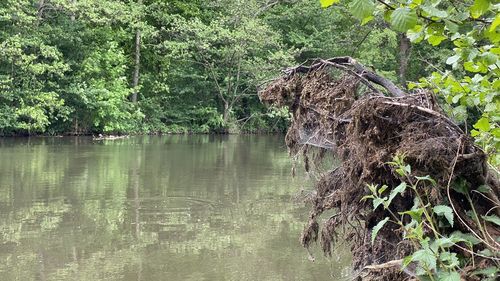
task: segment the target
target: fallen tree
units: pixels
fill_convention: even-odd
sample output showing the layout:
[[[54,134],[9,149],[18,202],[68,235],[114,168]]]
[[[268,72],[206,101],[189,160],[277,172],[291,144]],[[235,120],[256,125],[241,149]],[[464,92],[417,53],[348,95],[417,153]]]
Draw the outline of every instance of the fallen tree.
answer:
[[[321,174],[311,198],[312,208],[309,219],[301,237],[301,242],[306,248],[318,240],[325,254],[330,255],[337,236],[350,237],[354,269],[357,278],[364,280],[405,280],[425,276],[431,280],[444,280],[443,276],[455,277],[460,276],[465,280],[480,280],[498,272],[500,257],[500,228],[498,224],[500,185],[496,176],[488,167],[487,156],[462,129],[444,114],[432,92],[424,90],[407,93],[350,57],[339,57],[326,60],[317,60],[307,65],[302,65],[284,70],[284,75],[268,85],[259,95],[263,103],[279,107],[288,105],[293,117],[285,139],[291,156],[302,155],[306,171],[311,172],[331,151],[341,164]],[[335,214],[321,222],[320,216],[327,210],[335,210]]]

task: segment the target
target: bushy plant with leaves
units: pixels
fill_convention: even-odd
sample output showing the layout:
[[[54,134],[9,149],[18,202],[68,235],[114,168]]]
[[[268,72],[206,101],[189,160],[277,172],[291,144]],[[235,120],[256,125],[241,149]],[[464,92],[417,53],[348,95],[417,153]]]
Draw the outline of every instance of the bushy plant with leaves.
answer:
[[[456,223],[454,210],[448,205],[433,205],[429,198],[432,189],[439,188],[435,180],[428,176],[412,176],[411,166],[405,163],[403,155],[396,155],[392,162],[388,163],[403,181],[397,186],[389,189],[387,185],[382,186],[371,184],[367,185],[370,193],[362,198],[362,200],[371,200],[375,211],[381,208],[386,211],[389,215],[375,225],[372,230],[372,244],[380,230],[388,223],[392,223],[398,226],[402,233],[402,239],[410,242],[414,249],[413,253],[402,260],[402,270],[413,263],[415,267],[415,273],[420,280],[461,281],[461,276],[460,272],[464,266],[472,262],[475,254],[496,260],[498,254],[487,250],[478,253],[474,253],[474,246],[483,242],[470,233],[463,233],[457,230],[451,231]],[[414,199],[412,209],[401,211],[395,211],[392,205],[393,200],[406,192],[411,192]],[[482,276],[486,280],[494,280],[500,270],[498,266],[477,270],[472,274]],[[463,190],[464,187],[456,186],[454,190],[461,191],[468,198],[472,208],[470,215],[479,225],[483,225],[474,209],[473,204],[467,192]],[[494,215],[481,217],[482,219],[495,223],[500,226],[500,220]],[[464,256],[464,252],[473,256]]]

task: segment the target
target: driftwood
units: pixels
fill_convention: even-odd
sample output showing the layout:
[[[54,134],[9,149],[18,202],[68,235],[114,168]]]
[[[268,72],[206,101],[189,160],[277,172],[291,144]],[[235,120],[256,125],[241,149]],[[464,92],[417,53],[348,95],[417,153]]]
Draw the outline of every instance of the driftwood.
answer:
[[[486,155],[462,129],[443,113],[432,93],[422,90],[409,94],[399,88],[389,80],[378,75],[350,57],[339,57],[325,60],[319,59],[308,65],[302,65],[284,70],[284,75],[268,85],[259,95],[263,103],[278,106],[288,106],[293,116],[286,138],[286,143],[292,157],[303,156],[306,171],[314,172],[326,155],[330,154],[341,161],[340,166],[321,174],[310,199],[313,205],[308,222],[301,237],[301,242],[306,248],[318,239],[326,255],[330,255],[338,233],[349,236],[352,243],[353,266],[361,280],[407,280],[413,278],[408,272],[403,272],[393,263],[415,251],[414,245],[402,240],[402,232],[398,226],[387,224],[379,233],[375,243],[371,243],[371,230],[383,218],[390,215],[381,208],[374,211],[370,203],[359,200],[369,193],[365,184],[385,184],[389,186],[388,192],[404,180],[387,163],[397,154],[404,154],[412,169],[412,176],[430,176],[438,182],[438,187],[427,186],[421,191],[433,205],[444,204],[452,206],[455,211],[456,222],[454,226],[442,230],[445,235],[457,230],[479,234],[480,227],[465,215],[471,208],[463,195],[450,188],[459,182],[467,187],[476,212],[480,215],[499,211],[499,181],[488,169]],[[493,239],[500,234],[498,227],[487,224],[487,229],[490,237],[477,237],[484,242],[476,247],[475,251],[487,248],[493,251],[500,251],[500,245]],[[406,192],[392,201],[391,208],[394,213],[409,210],[413,204],[413,194]],[[337,214],[319,224],[319,216],[328,209],[336,210]],[[489,185],[492,189],[487,195],[475,190],[482,185]],[[456,252],[467,256],[466,249],[457,245]]]

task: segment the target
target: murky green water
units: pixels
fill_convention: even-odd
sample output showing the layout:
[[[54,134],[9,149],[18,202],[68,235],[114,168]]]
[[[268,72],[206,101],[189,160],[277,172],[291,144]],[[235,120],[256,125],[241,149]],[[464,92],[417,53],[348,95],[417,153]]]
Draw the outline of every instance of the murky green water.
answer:
[[[318,254],[314,263],[308,261],[307,254],[297,241],[306,219],[308,210],[292,201],[304,182],[302,178],[290,179],[290,163],[281,137],[247,136],[165,136],[161,137],[140,137],[111,141],[93,141],[89,138],[56,138],[0,139],[0,280],[338,280],[347,270],[349,262],[349,251],[337,251],[332,259],[327,259]]]

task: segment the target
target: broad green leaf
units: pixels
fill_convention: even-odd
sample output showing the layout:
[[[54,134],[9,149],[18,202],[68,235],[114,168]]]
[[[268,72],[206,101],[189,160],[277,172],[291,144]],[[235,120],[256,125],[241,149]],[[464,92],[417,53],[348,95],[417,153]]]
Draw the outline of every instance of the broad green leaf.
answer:
[[[412,257],[412,261],[416,261],[420,263],[420,265],[429,269],[429,270],[436,269],[436,258],[432,251],[428,248],[426,249],[422,249],[413,253]]]
[[[438,281],[459,281],[461,280],[460,275],[458,272],[454,271],[449,272],[447,271],[440,271],[438,274]]]
[[[440,238],[433,241],[431,248],[432,249],[435,251],[437,251],[440,247],[447,248],[448,248],[454,245],[456,243],[451,239],[453,238],[443,237],[445,238]]]
[[[500,270],[499,268],[495,266],[490,266],[492,267],[483,268],[485,269],[476,270],[472,272],[472,275],[484,275],[488,277],[495,277],[496,273],[498,273]]]
[[[486,12],[487,12],[490,5],[490,4],[489,0],[475,0],[474,3],[475,4],[470,7],[471,16],[474,18],[478,18]]]
[[[491,126],[488,119],[489,118],[483,117],[480,119],[479,119],[473,127],[479,130],[484,132],[488,132],[491,128]]]
[[[447,27],[450,32],[455,33],[459,31],[459,25],[454,22],[445,19],[444,22],[445,22],[445,26]]]
[[[391,15],[391,23],[397,31],[405,32],[408,30],[414,28],[417,23],[417,15],[415,11],[410,9],[410,8],[404,7],[402,7],[395,9]]]
[[[487,185],[482,185],[478,187],[477,190],[478,191],[482,193],[487,193],[493,191],[490,189],[492,188]]]
[[[433,208],[434,213],[438,215],[439,216],[444,216],[453,228],[454,222],[453,210],[448,206],[442,205],[438,205]]]
[[[439,256],[439,260],[443,262],[448,268],[453,268],[457,266],[459,266],[459,260],[456,253],[450,252],[441,252]]]
[[[373,201],[373,208],[374,210],[378,208],[377,207],[384,203],[387,198],[388,197],[383,197],[385,198],[375,198]]]
[[[448,16],[448,13],[445,11],[440,10],[435,7],[431,6],[421,6],[422,10],[428,14],[429,16],[434,17],[440,18],[444,18]]]
[[[466,242],[471,245],[476,245],[480,243],[481,243],[481,241],[469,233],[463,233],[459,231],[456,231],[451,234],[450,239],[455,243],[462,242]]]
[[[455,55],[450,57],[446,60],[446,64],[451,65],[457,62],[461,57],[460,55]]]
[[[388,200],[384,203],[385,208],[388,208],[392,201],[396,196],[397,195],[403,193],[406,189],[407,185],[406,182],[402,182],[395,188],[391,190]]]
[[[416,43],[418,43],[422,41],[424,37],[423,28],[421,25],[416,25],[415,27],[407,31],[407,36],[411,42]]]
[[[420,223],[422,218],[422,216],[424,209],[422,208],[418,208],[414,210],[411,210],[403,212],[399,212],[399,214],[404,215],[409,215],[411,218]]]
[[[368,17],[372,15],[375,9],[375,4],[374,6],[373,0],[354,0],[350,5],[350,11],[353,15],[355,17],[360,20],[363,20]]]
[[[500,24],[500,13],[498,14],[497,14],[495,18],[490,27],[489,31],[491,32],[495,31],[495,30]]]
[[[491,222],[497,225],[498,226],[500,226],[500,218],[496,215],[491,215],[487,216],[482,216],[483,219],[489,222]]]
[[[436,35],[432,35],[426,40],[433,46],[437,46],[444,40],[448,38],[445,36]]]
[[[365,25],[366,24],[375,18],[373,17],[375,16],[371,15],[367,17],[366,17],[361,21],[361,25]]]
[[[464,63],[464,69],[468,71],[473,73],[477,73],[479,72],[483,73],[487,72],[487,68],[480,64],[475,64],[474,62],[470,61]]]
[[[375,240],[378,233],[382,227],[386,224],[389,219],[389,217],[386,217],[385,219],[381,221],[373,228],[371,236],[371,239],[372,245]]]
[[[326,8],[329,7],[334,4],[339,2],[341,0],[320,0],[321,6],[322,8]]]

